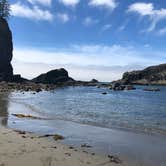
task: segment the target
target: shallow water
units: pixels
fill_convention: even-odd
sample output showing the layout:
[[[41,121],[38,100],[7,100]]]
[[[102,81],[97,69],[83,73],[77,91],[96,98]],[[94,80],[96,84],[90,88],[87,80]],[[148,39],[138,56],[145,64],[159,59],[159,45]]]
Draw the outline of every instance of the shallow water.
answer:
[[[144,88],[138,86],[136,91],[114,91],[103,88],[99,89],[95,87],[71,87],[60,89],[51,92],[42,92],[35,95],[31,93],[26,93],[24,96],[20,93],[13,93],[9,96],[12,101],[25,104],[30,107],[32,111],[36,114],[53,119],[59,119],[77,122],[80,123],[110,128],[114,127],[119,128],[131,129],[143,131],[155,132],[159,132],[166,133],[166,87],[158,87],[162,90],[159,92],[148,92],[141,90]],[[102,92],[107,92],[107,95],[102,95]]]

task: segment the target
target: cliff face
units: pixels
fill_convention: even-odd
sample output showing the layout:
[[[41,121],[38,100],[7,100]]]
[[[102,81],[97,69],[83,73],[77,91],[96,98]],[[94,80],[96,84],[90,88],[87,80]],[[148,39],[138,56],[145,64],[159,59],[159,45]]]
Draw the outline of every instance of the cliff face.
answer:
[[[123,74],[123,77],[121,81],[122,83],[127,84],[157,84],[166,85],[166,64],[162,64],[157,66],[152,66],[147,68],[143,70],[137,71],[127,72]]]
[[[13,69],[11,64],[13,47],[12,38],[12,34],[9,28],[8,24],[6,20],[2,18],[0,18],[0,81],[11,81],[13,77]]]
[[[33,82],[37,83],[52,84],[62,83],[70,81],[74,81],[73,79],[68,76],[68,72],[65,69],[61,68],[62,69],[58,69],[50,71],[44,74],[42,74],[32,80]]]

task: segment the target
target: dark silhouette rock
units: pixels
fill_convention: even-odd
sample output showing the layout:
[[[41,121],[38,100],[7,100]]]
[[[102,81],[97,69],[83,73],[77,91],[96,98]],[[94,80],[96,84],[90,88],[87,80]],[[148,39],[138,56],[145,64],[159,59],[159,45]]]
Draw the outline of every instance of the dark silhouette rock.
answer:
[[[61,68],[62,69],[58,69],[50,71],[44,74],[42,74],[32,80],[32,81],[36,83],[51,84],[55,84],[69,82],[75,81],[73,79],[68,76],[68,72],[65,69]]]
[[[157,92],[161,90],[158,88],[146,88],[142,90],[147,91]]]
[[[124,91],[125,90],[135,90],[136,88],[132,85],[125,85]]]
[[[152,66],[147,68],[143,70],[137,71],[127,72],[123,74],[123,76],[122,80],[120,80],[121,83],[126,84],[137,84],[148,85],[146,84],[166,85],[166,64],[162,64],[157,66]]]
[[[122,85],[118,82],[116,82],[112,84],[112,89],[115,90],[121,86]]]
[[[126,85],[121,82],[122,81],[119,81],[112,83],[112,88],[111,86],[112,90],[118,91],[125,90],[135,90],[136,88],[132,85]]]
[[[22,83],[29,82],[29,80],[24,78],[22,78],[20,74],[16,74],[14,75],[13,76],[13,77],[11,81],[17,83]]]
[[[114,90],[118,90],[116,91],[120,90],[124,90],[125,88],[126,87],[119,82],[116,82],[112,84],[112,89]]]
[[[89,82],[94,83],[98,83],[99,81],[95,79],[93,79]]]
[[[108,93],[106,92],[101,93],[104,95],[105,95]]]
[[[13,69],[11,64],[13,47],[12,38],[12,34],[9,28],[8,24],[6,20],[2,18],[0,18],[0,81],[11,81],[13,77]]]

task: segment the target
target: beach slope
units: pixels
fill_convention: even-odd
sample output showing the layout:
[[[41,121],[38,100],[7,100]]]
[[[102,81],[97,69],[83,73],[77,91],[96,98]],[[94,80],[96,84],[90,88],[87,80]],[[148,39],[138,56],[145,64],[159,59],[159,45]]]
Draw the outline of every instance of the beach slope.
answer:
[[[75,149],[76,148],[60,144],[59,142],[43,137],[39,137],[32,134],[22,132],[0,127],[0,166],[30,166],[28,165],[35,166],[56,166],[54,165],[63,166],[102,166],[100,165],[108,166],[112,166],[117,165],[114,161],[110,161],[112,160],[107,156],[99,156],[93,153],[87,152],[80,149],[81,150]],[[120,165],[122,164],[117,164]]]

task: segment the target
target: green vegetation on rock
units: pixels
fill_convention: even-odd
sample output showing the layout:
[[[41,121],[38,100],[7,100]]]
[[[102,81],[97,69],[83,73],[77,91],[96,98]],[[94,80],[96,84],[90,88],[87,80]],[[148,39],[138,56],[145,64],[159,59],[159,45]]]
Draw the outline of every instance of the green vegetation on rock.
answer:
[[[10,5],[8,1],[9,0],[0,0],[0,17],[6,19],[8,19],[10,15]]]

